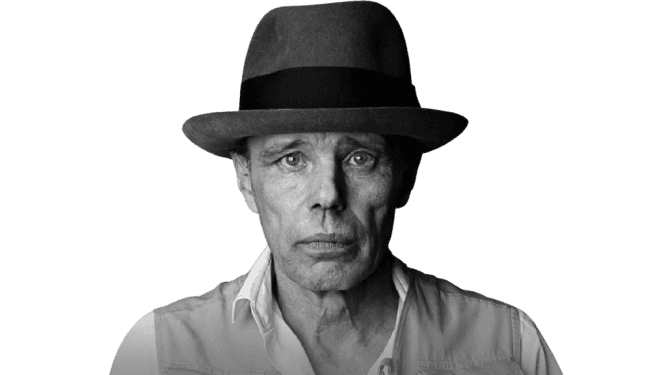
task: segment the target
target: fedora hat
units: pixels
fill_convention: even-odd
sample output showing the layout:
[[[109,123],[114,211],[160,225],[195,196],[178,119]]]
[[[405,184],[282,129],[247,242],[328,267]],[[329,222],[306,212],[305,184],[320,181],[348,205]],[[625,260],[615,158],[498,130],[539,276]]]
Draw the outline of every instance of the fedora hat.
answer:
[[[240,92],[239,110],[198,115],[187,120],[183,126],[183,130],[188,139],[206,151],[227,158],[243,138],[274,134],[326,132],[362,132],[409,137],[415,140],[421,152],[428,152],[445,144],[460,134],[467,125],[467,119],[457,114],[438,110],[421,108],[412,84],[406,43],[398,22],[386,7],[369,0],[316,5],[283,7],[271,10],[260,21],[252,37],[245,61]]]

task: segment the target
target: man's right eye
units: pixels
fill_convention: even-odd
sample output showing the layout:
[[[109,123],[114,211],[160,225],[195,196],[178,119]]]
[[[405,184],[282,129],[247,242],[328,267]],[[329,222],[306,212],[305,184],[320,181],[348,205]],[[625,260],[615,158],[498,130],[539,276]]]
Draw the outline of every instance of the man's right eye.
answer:
[[[305,162],[303,156],[300,152],[295,152],[284,156],[280,159],[280,163],[285,167],[290,170],[300,169],[304,166]]]

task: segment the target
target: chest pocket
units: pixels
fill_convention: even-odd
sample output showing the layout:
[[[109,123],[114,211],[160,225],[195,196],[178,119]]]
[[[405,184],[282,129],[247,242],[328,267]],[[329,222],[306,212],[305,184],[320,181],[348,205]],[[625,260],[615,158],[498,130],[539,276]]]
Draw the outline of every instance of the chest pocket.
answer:
[[[416,373],[420,375],[524,375],[524,374],[516,362],[493,362],[480,365],[467,367],[453,368],[447,368],[446,363],[441,366],[435,366],[438,367],[444,367],[442,368],[422,368]]]
[[[165,374],[168,375],[279,375],[278,371],[272,370],[250,369],[221,369],[202,364],[187,362],[178,362],[172,361],[165,369]]]

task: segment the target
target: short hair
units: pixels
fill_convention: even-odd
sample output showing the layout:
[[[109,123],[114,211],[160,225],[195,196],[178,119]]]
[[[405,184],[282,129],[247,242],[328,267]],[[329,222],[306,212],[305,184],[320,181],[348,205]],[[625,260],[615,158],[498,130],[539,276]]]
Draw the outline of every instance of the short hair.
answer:
[[[415,139],[409,137],[397,135],[385,135],[383,136],[387,143],[393,160],[400,162],[407,166],[418,165],[419,162],[423,153],[423,149]]]
[[[236,154],[246,158],[249,158],[249,147],[248,143],[249,137],[245,137],[238,141],[236,145],[231,151],[232,154]]]
[[[249,168],[251,165],[250,160],[251,162],[249,147],[248,143],[249,137],[245,137],[238,141],[236,145],[230,152],[231,156],[235,155],[239,157]]]

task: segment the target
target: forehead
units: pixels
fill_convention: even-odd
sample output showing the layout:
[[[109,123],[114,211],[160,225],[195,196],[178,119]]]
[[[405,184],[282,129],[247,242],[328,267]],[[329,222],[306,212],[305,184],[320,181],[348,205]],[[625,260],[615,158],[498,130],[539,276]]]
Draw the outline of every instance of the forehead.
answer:
[[[348,146],[361,146],[385,149],[387,145],[386,139],[381,135],[374,133],[342,133],[318,132],[316,133],[305,133],[281,134],[253,137],[247,140],[249,149],[262,149],[288,146],[293,147],[309,147],[318,148]]]

